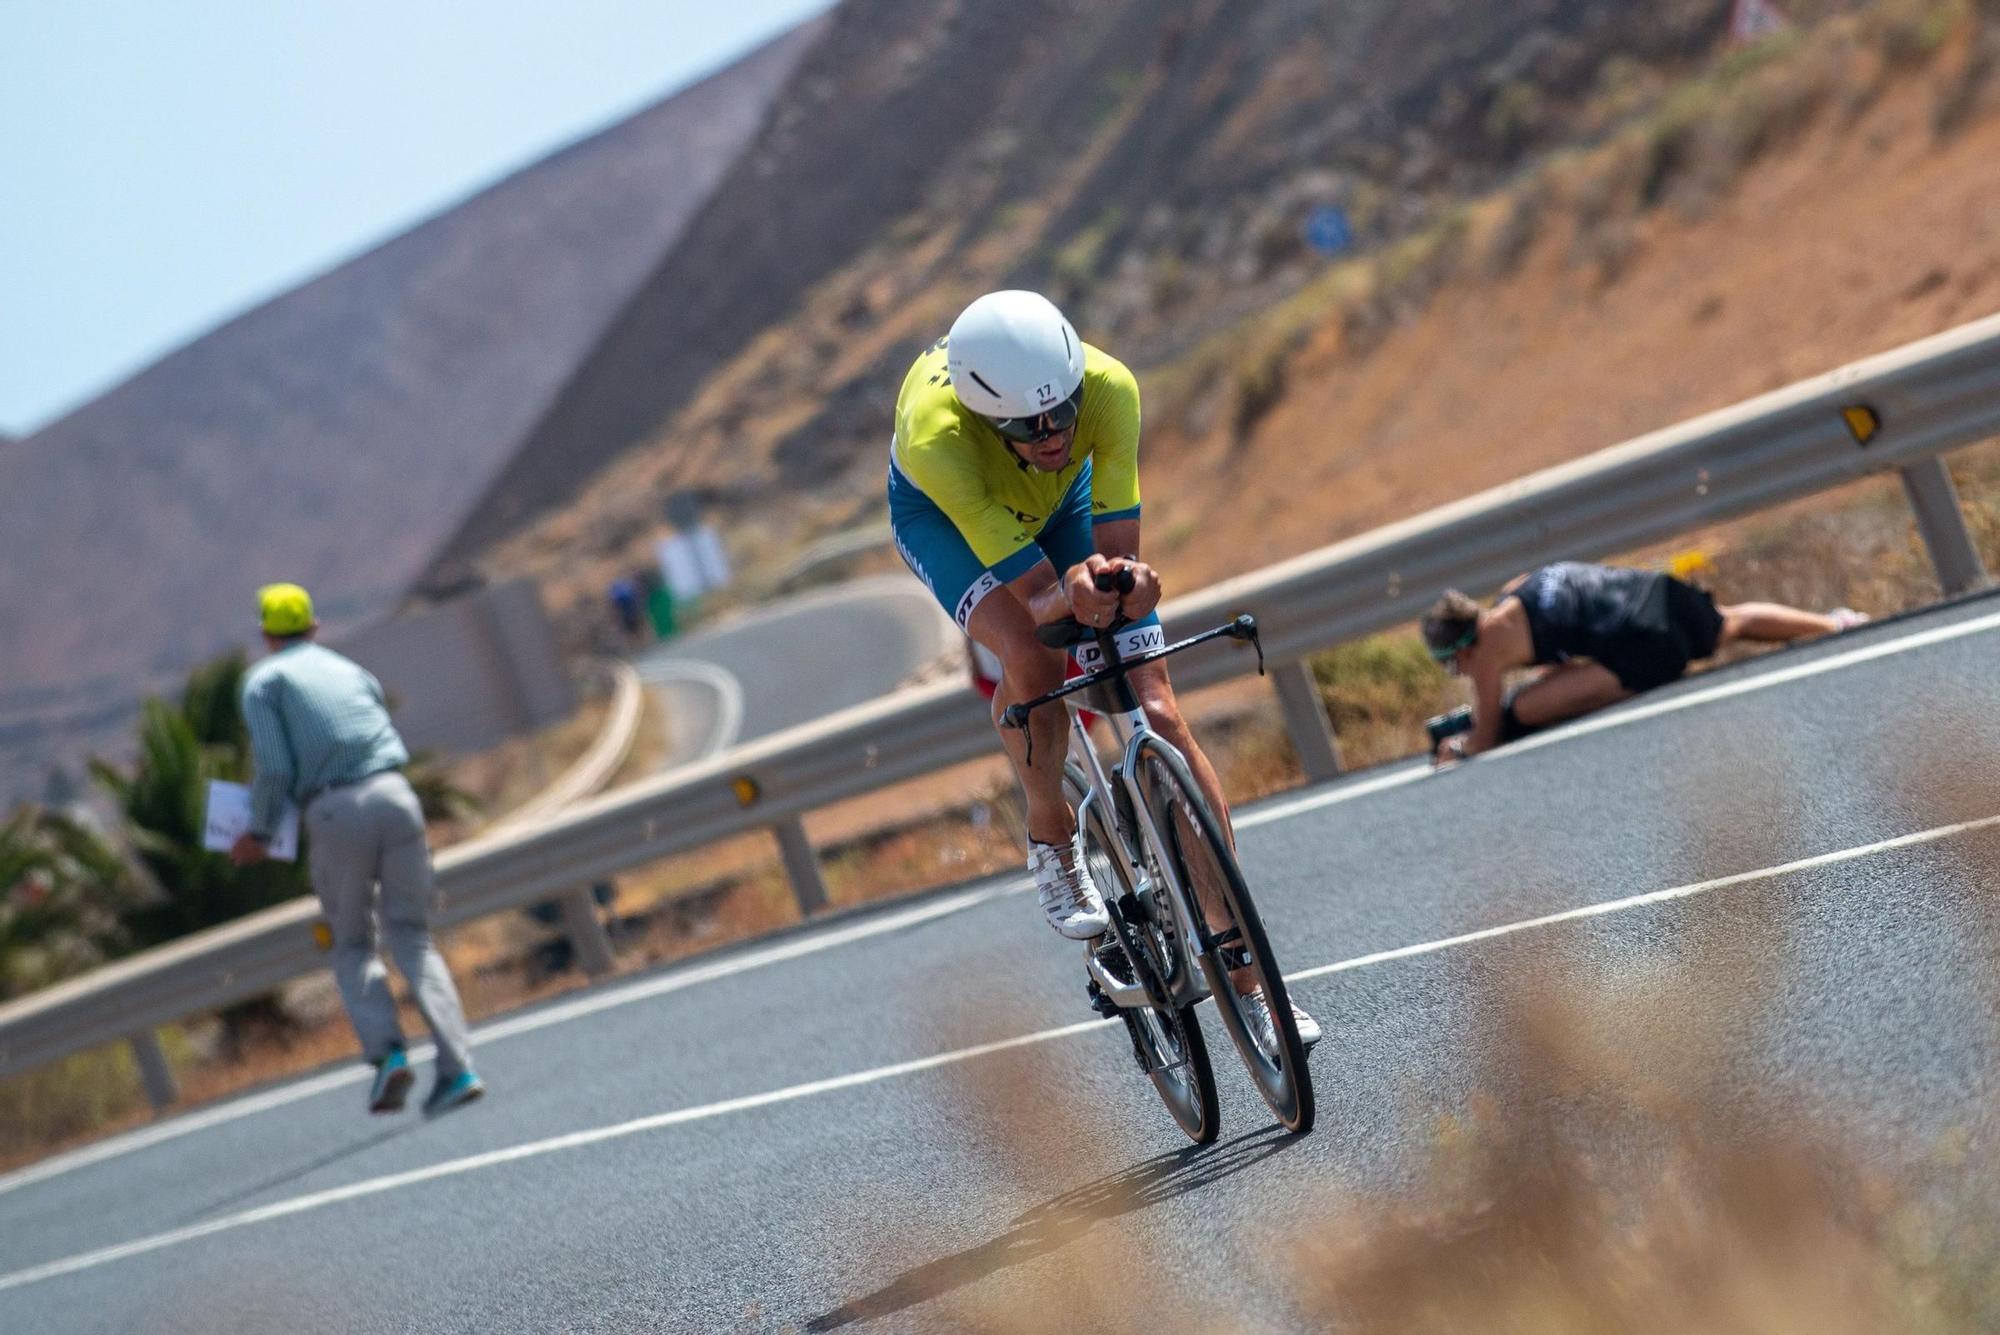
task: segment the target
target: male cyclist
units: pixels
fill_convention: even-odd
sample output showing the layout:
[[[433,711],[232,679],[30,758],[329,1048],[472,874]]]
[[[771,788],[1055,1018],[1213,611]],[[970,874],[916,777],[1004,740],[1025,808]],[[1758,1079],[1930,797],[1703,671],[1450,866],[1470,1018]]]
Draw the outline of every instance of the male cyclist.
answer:
[[[1137,473],[1140,403],[1134,374],[1110,355],[1083,343],[1053,303],[1030,291],[1000,291],[977,298],[912,366],[898,395],[888,488],[891,518],[899,551],[963,631],[998,657],[1004,673],[993,700],[995,724],[1023,787],[1028,809],[1029,863],[1047,921],[1064,937],[1085,941],[1108,930],[1109,917],[1077,849],[1075,818],[1061,791],[1067,725],[1060,709],[1037,710],[1029,719],[1032,737],[998,723],[1006,707],[1058,688],[1065,677],[1065,655],[1038,642],[1036,626],[1070,615],[1087,626],[1107,626],[1121,614],[1132,622],[1120,635],[1121,654],[1162,646],[1157,572],[1139,559],[1140,507]],[[1228,808],[1215,773],[1178,710],[1164,662],[1135,668],[1129,680],[1153,727],[1186,756],[1198,785],[1227,829]],[[1123,595],[1096,588],[1097,573],[1129,569],[1134,587]],[[1302,1042],[1316,1042],[1320,1028],[1294,1006]],[[1083,645],[1076,653],[1086,671],[1098,665],[1095,645]]]

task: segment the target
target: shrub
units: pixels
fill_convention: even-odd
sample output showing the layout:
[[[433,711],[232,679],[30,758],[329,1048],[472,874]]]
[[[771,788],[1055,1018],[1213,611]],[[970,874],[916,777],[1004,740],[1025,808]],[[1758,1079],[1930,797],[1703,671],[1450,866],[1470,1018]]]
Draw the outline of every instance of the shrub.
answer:
[[[20,809],[0,829],[0,999],[17,996],[94,967],[124,950],[131,940],[123,918],[147,899],[146,885],[121,851],[80,820],[60,812],[32,806]]]
[[[1483,269],[1489,278],[1502,278],[1513,272],[1525,257],[1539,233],[1549,211],[1552,193],[1545,175],[1539,173],[1514,190],[1498,225],[1488,234],[1482,258]]]
[[[1450,678],[1429,657],[1419,639],[1407,634],[1381,634],[1344,644],[1308,660],[1341,747],[1343,763],[1354,768],[1410,754],[1422,749],[1422,721],[1461,702]]]
[[[1525,148],[1540,126],[1545,112],[1544,99],[1539,89],[1531,82],[1515,81],[1505,85],[1494,95],[1486,111],[1482,127],[1483,133],[1489,145],[1503,156],[1510,157]]]
[[[128,1048],[121,1043],[76,1054],[52,1065],[0,1081],[0,1156],[10,1157],[46,1147],[97,1128],[109,1120],[137,1110],[143,1103],[137,1072]]]
[[[1992,83],[1995,71],[2000,68],[2000,0],[1982,0],[1994,10],[1976,34],[1965,60],[1940,91],[1932,115],[1933,132],[1940,138],[1947,138],[1963,127],[1979,107]]]
[[[1871,26],[1879,49],[1889,64],[1905,66],[1926,62],[1942,47],[1968,10],[1963,0],[1885,0],[1875,10]]]
[[[1235,444],[1242,445],[1260,421],[1282,401],[1286,392],[1286,371],[1287,349],[1281,345],[1270,348],[1238,371],[1235,405],[1232,427]]]

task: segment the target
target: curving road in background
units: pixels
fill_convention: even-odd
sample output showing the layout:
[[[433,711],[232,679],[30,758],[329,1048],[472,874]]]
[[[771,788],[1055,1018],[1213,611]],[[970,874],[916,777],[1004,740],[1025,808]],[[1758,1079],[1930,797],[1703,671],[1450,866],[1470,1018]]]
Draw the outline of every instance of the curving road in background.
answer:
[[[772,603],[717,626],[669,642],[635,660],[641,679],[665,696],[671,734],[667,766],[679,764],[873,700],[894,691],[911,674],[963,641],[926,588],[905,574],[859,580]]]
[[[1523,1085],[1509,995],[1594,998],[1718,1064],[1701,1097],[1780,1136],[1850,1142],[1879,1170],[1924,1164],[1951,1137],[1971,1165],[1991,1163],[2000,1122],[2000,708],[2000,600],[1978,599],[1717,672],[1438,775],[1399,765],[1240,810],[1241,853],[1299,998],[1327,1028],[1314,1062],[1320,1126],[1305,1139],[1277,1135],[1210,1022],[1223,1089],[1223,1142],[1190,1153],[1134,1069],[1125,1038],[1085,1008],[1076,950],[1050,935],[1018,877],[929,895],[594,989],[483,1026],[477,1039],[492,1098],[441,1121],[367,1119],[359,1071],[335,1070],[0,1179],[0,1329],[11,1331],[932,1331],[1009,1308],[1027,1329],[1060,1328],[1082,1278],[1108,1265],[1164,1305],[1170,1330],[1228,1313],[1248,1331],[1301,1329],[1299,1272],[1283,1238],[1313,1228],[1330,1193],[1403,1193],[1438,1153],[1438,1126],[1490,1097],[1505,1116],[1545,1116],[1546,1093]],[[1641,1149],[1615,1124],[1609,1154]]]

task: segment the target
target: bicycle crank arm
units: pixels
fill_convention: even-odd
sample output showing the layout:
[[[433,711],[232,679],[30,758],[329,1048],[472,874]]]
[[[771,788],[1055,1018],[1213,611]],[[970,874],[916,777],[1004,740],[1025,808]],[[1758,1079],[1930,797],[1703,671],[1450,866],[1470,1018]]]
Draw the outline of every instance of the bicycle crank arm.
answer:
[[[1095,951],[1086,946],[1086,971],[1104,997],[1120,1008],[1134,1009],[1151,1007],[1152,1001],[1144,986],[1136,982],[1120,978],[1105,967],[1098,959]]]

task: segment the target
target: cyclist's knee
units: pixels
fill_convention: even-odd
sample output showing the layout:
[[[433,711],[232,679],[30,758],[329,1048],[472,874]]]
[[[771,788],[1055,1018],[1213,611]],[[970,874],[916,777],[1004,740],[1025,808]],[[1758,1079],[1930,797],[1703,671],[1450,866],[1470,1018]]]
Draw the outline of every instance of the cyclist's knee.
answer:
[[[1171,739],[1187,732],[1186,724],[1179,709],[1177,698],[1168,682],[1162,674],[1147,674],[1143,677],[1135,673],[1133,682],[1135,693],[1151,727]]]
[[[1063,673],[1062,654],[1039,643],[1036,625],[1017,600],[996,594],[984,599],[975,611],[968,628],[973,637],[999,658],[1003,669],[1003,686],[998,694],[1026,698],[1052,690],[1061,684]]]
[[[1047,648],[1031,635],[1004,640],[999,649],[1006,686],[1002,693],[1024,698],[1046,693],[1060,686],[1065,678],[1064,659],[1060,652]]]

